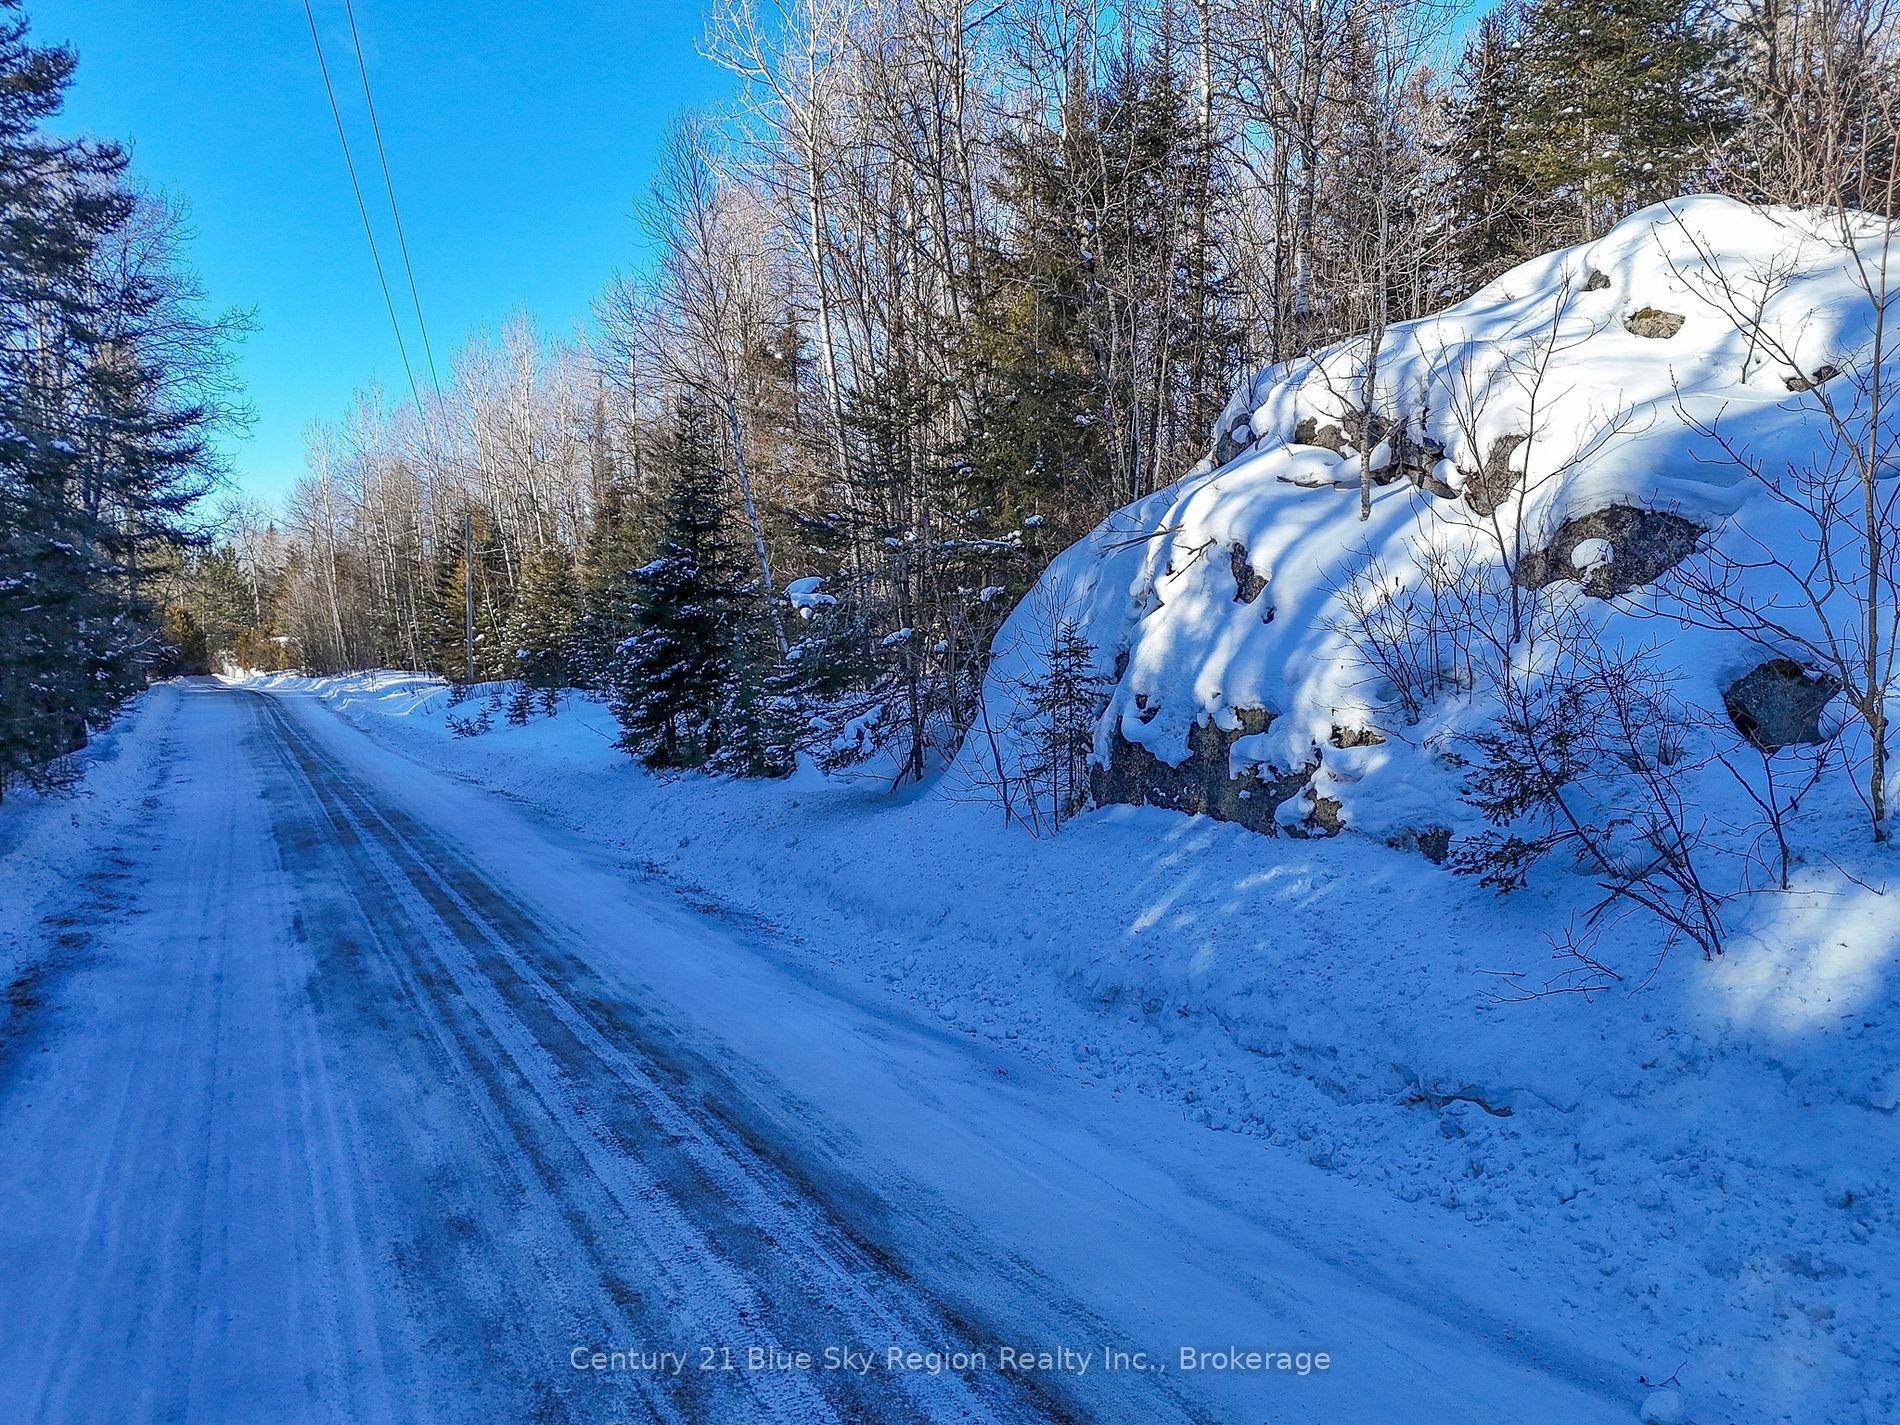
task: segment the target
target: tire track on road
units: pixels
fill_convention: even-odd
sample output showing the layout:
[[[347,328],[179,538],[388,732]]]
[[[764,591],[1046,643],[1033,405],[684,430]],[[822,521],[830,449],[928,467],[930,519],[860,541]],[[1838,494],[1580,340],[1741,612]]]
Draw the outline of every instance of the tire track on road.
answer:
[[[931,1349],[972,1344],[860,1247],[778,1170],[752,1153],[727,1126],[676,1100],[668,1076],[632,1046],[612,1042],[625,1025],[601,1025],[555,981],[578,968],[526,911],[489,886],[458,851],[384,801],[312,741],[274,701],[265,700],[268,718],[291,766],[328,821],[333,847],[372,894],[363,911],[383,967],[403,991],[404,1006],[432,1025],[443,1054],[466,1067],[465,1091],[481,1097],[492,1140],[516,1144],[602,1291],[589,1306],[612,1322],[601,1295],[631,1324],[677,1332],[677,1321],[698,1318],[723,1344],[811,1350],[815,1342]],[[1057,1413],[1053,1402],[1034,1402],[1006,1378],[767,1371],[743,1373],[744,1394],[764,1419],[1040,1420]],[[648,1406],[679,1405],[688,1418],[733,1419],[728,1389],[698,1394],[682,1387]],[[669,1309],[657,1312],[644,1293],[627,1294],[627,1255],[642,1258],[668,1281]],[[608,1223],[634,1226],[643,1237],[637,1254],[601,1244],[598,1233]]]

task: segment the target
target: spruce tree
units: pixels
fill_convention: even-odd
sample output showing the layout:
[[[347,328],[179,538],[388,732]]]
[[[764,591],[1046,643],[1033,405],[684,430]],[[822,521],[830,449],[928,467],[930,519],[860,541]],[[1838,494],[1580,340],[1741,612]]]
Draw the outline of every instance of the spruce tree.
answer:
[[[1088,767],[1094,751],[1095,728],[1106,705],[1109,682],[1096,671],[1097,653],[1074,617],[1059,609],[1053,609],[1041,673],[1022,687],[1021,724],[1018,729],[1025,750],[1020,774],[1035,821],[1046,804],[1052,829],[1057,829],[1085,803],[1088,793]]]
[[[513,673],[527,688],[552,691],[572,684],[573,634],[579,612],[573,553],[564,545],[549,545],[529,560],[508,615],[503,638],[513,662]]]
[[[1681,194],[1698,179],[1711,143],[1729,128],[1730,114],[1718,96],[1715,50],[1687,0],[1534,0],[1523,14],[1513,92],[1508,97],[1510,163],[1523,174],[1535,195],[1548,203],[1555,229],[1538,243],[1590,241],[1636,208]]]
[[[1462,57],[1448,117],[1450,127],[1443,158],[1449,182],[1443,198],[1449,223],[1448,298],[1459,299],[1539,251],[1539,233],[1551,226],[1547,205],[1521,167],[1513,128],[1525,105],[1522,50],[1517,38],[1522,25],[1522,7],[1512,2],[1482,17]]]
[[[1106,490],[1111,479],[1103,431],[1101,361],[1091,311],[1095,287],[1086,221],[1085,156],[1094,135],[1092,103],[1079,91],[1061,129],[1004,134],[1001,173],[994,189],[1009,218],[989,259],[987,301],[965,336],[966,356],[982,395],[965,453],[965,482],[973,501],[981,501],[1007,523],[1068,503],[1063,496],[1078,489]]]
[[[466,620],[466,586],[463,552],[453,544],[440,541],[434,550],[431,561],[431,575],[424,605],[422,634],[428,649],[432,671],[454,682],[466,682],[468,675]]]
[[[433,554],[431,586],[423,612],[422,631],[434,672],[453,681],[465,681],[468,669],[468,582],[471,560],[459,522],[451,538],[438,541]],[[506,612],[501,603],[508,587],[506,575],[507,558],[494,522],[486,510],[478,507],[472,511],[473,548],[472,552],[474,661],[474,677],[479,683],[516,677],[514,646],[507,642],[505,624]]]
[[[215,470],[206,435],[220,413],[205,393],[216,386],[220,342],[229,328],[192,315],[196,292],[175,258],[176,227],[161,209],[139,203],[125,183],[126,155],[113,144],[52,139],[43,128],[59,111],[77,61],[69,51],[32,45],[16,0],[0,0],[0,786],[77,746],[153,673],[164,671],[165,644],[148,586],[177,549],[195,542],[191,512]]]
[[[741,621],[733,632],[728,677],[721,694],[720,740],[707,759],[708,770],[746,777],[780,777],[793,771],[798,700],[794,675],[776,658],[776,644],[770,624],[754,610],[737,609]]]
[[[609,478],[602,480],[581,553],[577,615],[570,639],[570,661],[574,686],[600,691],[610,690],[619,649],[637,630],[635,614],[638,590],[633,572],[645,562],[644,552],[652,547],[652,540],[645,531],[631,492]]]
[[[233,658],[241,635],[258,624],[261,611],[245,579],[236,554],[226,545],[192,554],[181,559],[165,579],[172,591],[165,608],[165,632],[177,651],[171,661],[187,671],[211,671]],[[196,639],[196,647],[187,647],[184,639]]]
[[[709,412],[692,397],[681,397],[662,464],[665,493],[664,529],[656,555],[633,573],[632,634],[620,647],[613,672],[613,711],[624,729],[622,744],[647,766],[662,769],[701,769],[721,747],[723,711],[733,671],[727,604],[731,594],[721,572],[733,562],[721,504],[723,478]]]
[[[1160,450],[1198,449],[1227,398],[1240,344],[1229,280],[1214,242],[1217,168],[1196,135],[1188,91],[1164,54],[1119,61],[1099,85],[1076,78],[1056,122],[1004,134],[995,194],[1004,212],[986,266],[985,300],[964,340],[982,398],[965,453],[970,494],[1011,522],[1030,512],[1060,519],[1059,536],[1071,539],[1137,492]],[[1136,332],[1148,334],[1142,350],[1129,345]]]

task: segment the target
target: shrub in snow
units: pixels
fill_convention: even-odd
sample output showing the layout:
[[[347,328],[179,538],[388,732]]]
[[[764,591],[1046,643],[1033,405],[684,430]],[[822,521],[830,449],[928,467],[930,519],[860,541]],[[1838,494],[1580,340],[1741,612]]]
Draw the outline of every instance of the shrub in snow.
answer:
[[[451,714],[446,717],[446,724],[452,734],[458,738],[469,738],[483,735],[492,730],[492,709],[484,705],[475,716],[459,716]]]
[[[1006,821],[1019,821],[1033,831],[1056,830],[1087,802],[1096,727],[1106,703],[1106,679],[1098,670],[1097,649],[1081,634],[1078,619],[1056,586],[1044,584],[1037,588],[1017,625],[1019,637],[1032,627],[1039,642],[1032,679],[1011,688],[1013,708],[1009,726],[1000,729],[987,723],[988,702],[979,706],[978,726],[969,736],[975,752],[958,763],[965,785],[1002,808]]]

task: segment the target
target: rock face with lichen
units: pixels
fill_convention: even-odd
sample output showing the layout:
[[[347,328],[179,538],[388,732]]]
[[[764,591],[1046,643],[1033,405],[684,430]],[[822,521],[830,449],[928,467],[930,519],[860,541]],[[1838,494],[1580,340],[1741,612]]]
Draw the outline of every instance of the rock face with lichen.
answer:
[[[1652,584],[1688,557],[1706,530],[1703,525],[1666,510],[1653,510],[1634,505],[1615,504],[1564,521],[1536,548],[1522,554],[1513,576],[1522,587],[1539,590],[1558,580],[1573,580],[1593,597],[1610,598]],[[1578,549],[1588,542],[1598,542],[1607,556],[1596,560],[1578,560]]]
[[[1830,735],[1825,709],[1840,689],[1765,628],[1750,637],[1711,629],[1692,606],[1686,574],[1724,550],[1744,564],[1783,549],[1788,523],[1748,461],[1795,468],[1827,447],[1830,418],[1851,398],[1856,346],[1872,317],[1855,299],[1847,250],[1802,226],[1808,216],[1701,197],[1635,214],[1597,242],[1534,259],[1444,312],[1385,332],[1371,404],[1365,405],[1365,342],[1347,341],[1244,382],[1213,428],[1209,458],[1174,484],[1119,512],[1057,560],[997,638],[987,726],[1009,727],[1017,690],[1034,683],[1044,610],[1062,607],[1093,645],[1110,694],[1095,731],[1093,798],[1211,817],[1262,832],[1324,836],[1350,829],[1440,860],[1474,822],[1460,795],[1475,739],[1498,714],[1458,672],[1427,669],[1421,686],[1401,688],[1354,628],[1379,619],[1414,641],[1431,617],[1433,579],[1566,610],[1607,647],[1641,648],[1666,675],[1688,730],[1773,754]],[[1723,304],[1754,263],[1792,279],[1761,308],[1775,341],[1742,340]],[[1360,484],[1370,474],[1370,518],[1360,517]]]
[[[1842,688],[1838,678],[1809,668],[1791,659],[1779,658],[1766,660],[1723,689],[1723,704],[1737,730],[1762,752],[1773,753],[1798,744],[1818,744],[1826,740],[1821,721],[1826,708]]]
[[[1520,484],[1521,474],[1513,465],[1514,456],[1531,439],[1526,433],[1500,435],[1491,442],[1483,463],[1470,472],[1460,471],[1461,480],[1456,489],[1476,514],[1486,517],[1493,515],[1510,501]]]
[[[1096,802],[1147,805],[1190,814],[1202,814],[1268,834],[1276,832],[1279,808],[1300,793],[1314,769],[1310,766],[1286,772],[1260,765],[1245,766],[1237,775],[1231,768],[1231,748],[1240,737],[1265,733],[1273,717],[1263,709],[1237,709],[1237,726],[1229,731],[1210,723],[1197,724],[1188,731],[1189,756],[1174,765],[1162,760],[1144,746],[1111,730],[1106,760],[1094,767],[1091,790]]]
[[[1665,340],[1675,337],[1682,328],[1685,318],[1679,313],[1667,312],[1651,307],[1644,307],[1630,314],[1624,321],[1625,329],[1634,335],[1653,340]]]

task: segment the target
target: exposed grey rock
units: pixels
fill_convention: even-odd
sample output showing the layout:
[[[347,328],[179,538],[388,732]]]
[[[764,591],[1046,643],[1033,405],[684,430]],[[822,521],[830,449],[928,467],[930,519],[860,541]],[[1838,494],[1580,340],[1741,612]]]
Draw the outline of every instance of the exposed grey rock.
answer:
[[[1395,468],[1416,487],[1440,499],[1454,500],[1459,498],[1459,492],[1437,476],[1437,467],[1444,457],[1443,447],[1428,443],[1408,447],[1403,462],[1395,461]]]
[[[1445,454],[1443,447],[1435,441],[1415,439],[1402,425],[1394,436],[1394,458],[1391,470],[1394,475],[1409,480],[1414,486],[1442,499],[1458,499],[1458,492],[1437,476],[1436,471]]]
[[[1512,455],[1530,438],[1524,433],[1499,437],[1493,443],[1482,468],[1477,471],[1466,473],[1463,496],[1475,513],[1487,517],[1501,507],[1518,483],[1519,474],[1512,466]]]
[[[1425,456],[1416,446],[1406,425],[1399,423],[1388,428],[1382,439],[1389,442],[1390,452],[1387,462],[1380,468],[1371,472],[1372,484],[1383,487],[1405,478],[1416,483],[1415,469]]]
[[[1514,575],[1519,586],[1536,590],[1562,580],[1576,580],[1594,597],[1608,598],[1652,582],[1689,555],[1704,532],[1703,527],[1679,515],[1627,505],[1613,505],[1566,521],[1556,529],[1545,548],[1525,554]],[[1575,567],[1572,556],[1578,545],[1593,538],[1607,541],[1613,553],[1609,560],[1583,571]]]
[[[1386,740],[1385,736],[1375,729],[1362,727],[1350,728],[1336,725],[1332,728],[1329,740],[1335,748],[1346,749],[1359,747],[1383,745]]]
[[[1321,426],[1316,417],[1306,417],[1297,424],[1292,439],[1293,444],[1316,446],[1330,450],[1337,454],[1344,450],[1346,443],[1346,433],[1340,425],[1332,423]]]
[[[1449,828],[1439,825],[1429,825],[1421,828],[1411,828],[1388,838],[1386,844],[1394,849],[1403,850],[1416,850],[1433,864],[1442,865],[1448,858],[1452,832]]]
[[[1246,547],[1235,541],[1230,547],[1230,565],[1236,584],[1236,602],[1252,604],[1267,587],[1267,580],[1258,574],[1248,561]]]
[[[1799,393],[1807,392],[1832,379],[1840,374],[1839,369],[1831,365],[1821,365],[1809,376],[1797,372],[1786,377],[1785,384],[1789,391]]]
[[[1097,804],[1149,805],[1191,814],[1202,814],[1272,836],[1280,832],[1274,816],[1278,806],[1301,792],[1314,768],[1309,767],[1281,775],[1264,776],[1252,767],[1239,777],[1229,776],[1229,749],[1239,737],[1265,731],[1275,715],[1264,709],[1235,709],[1241,727],[1231,732],[1203,722],[1189,729],[1189,757],[1177,767],[1171,767],[1141,745],[1125,739],[1117,726],[1110,734],[1109,764],[1091,769],[1091,792]]]
[[[1243,453],[1252,446],[1256,438],[1249,417],[1243,417],[1221,433],[1210,456],[1213,466],[1223,466]]]
[[[1326,839],[1336,836],[1346,828],[1342,804],[1334,798],[1316,794],[1313,798],[1311,811],[1303,821],[1284,827],[1288,834],[1301,839]]]
[[[1672,313],[1651,307],[1644,307],[1630,314],[1624,324],[1627,331],[1636,336],[1652,339],[1666,339],[1674,337],[1683,326],[1685,318],[1680,314]]]
[[[1599,270],[1592,269],[1588,274],[1582,290],[1586,292],[1592,292],[1607,289],[1610,285],[1610,280],[1606,274]]]
[[[1825,742],[1820,726],[1821,713],[1842,687],[1838,679],[1826,673],[1809,669],[1791,659],[1779,658],[1763,662],[1723,691],[1724,706],[1737,729],[1759,749],[1771,753],[1792,745]]]

